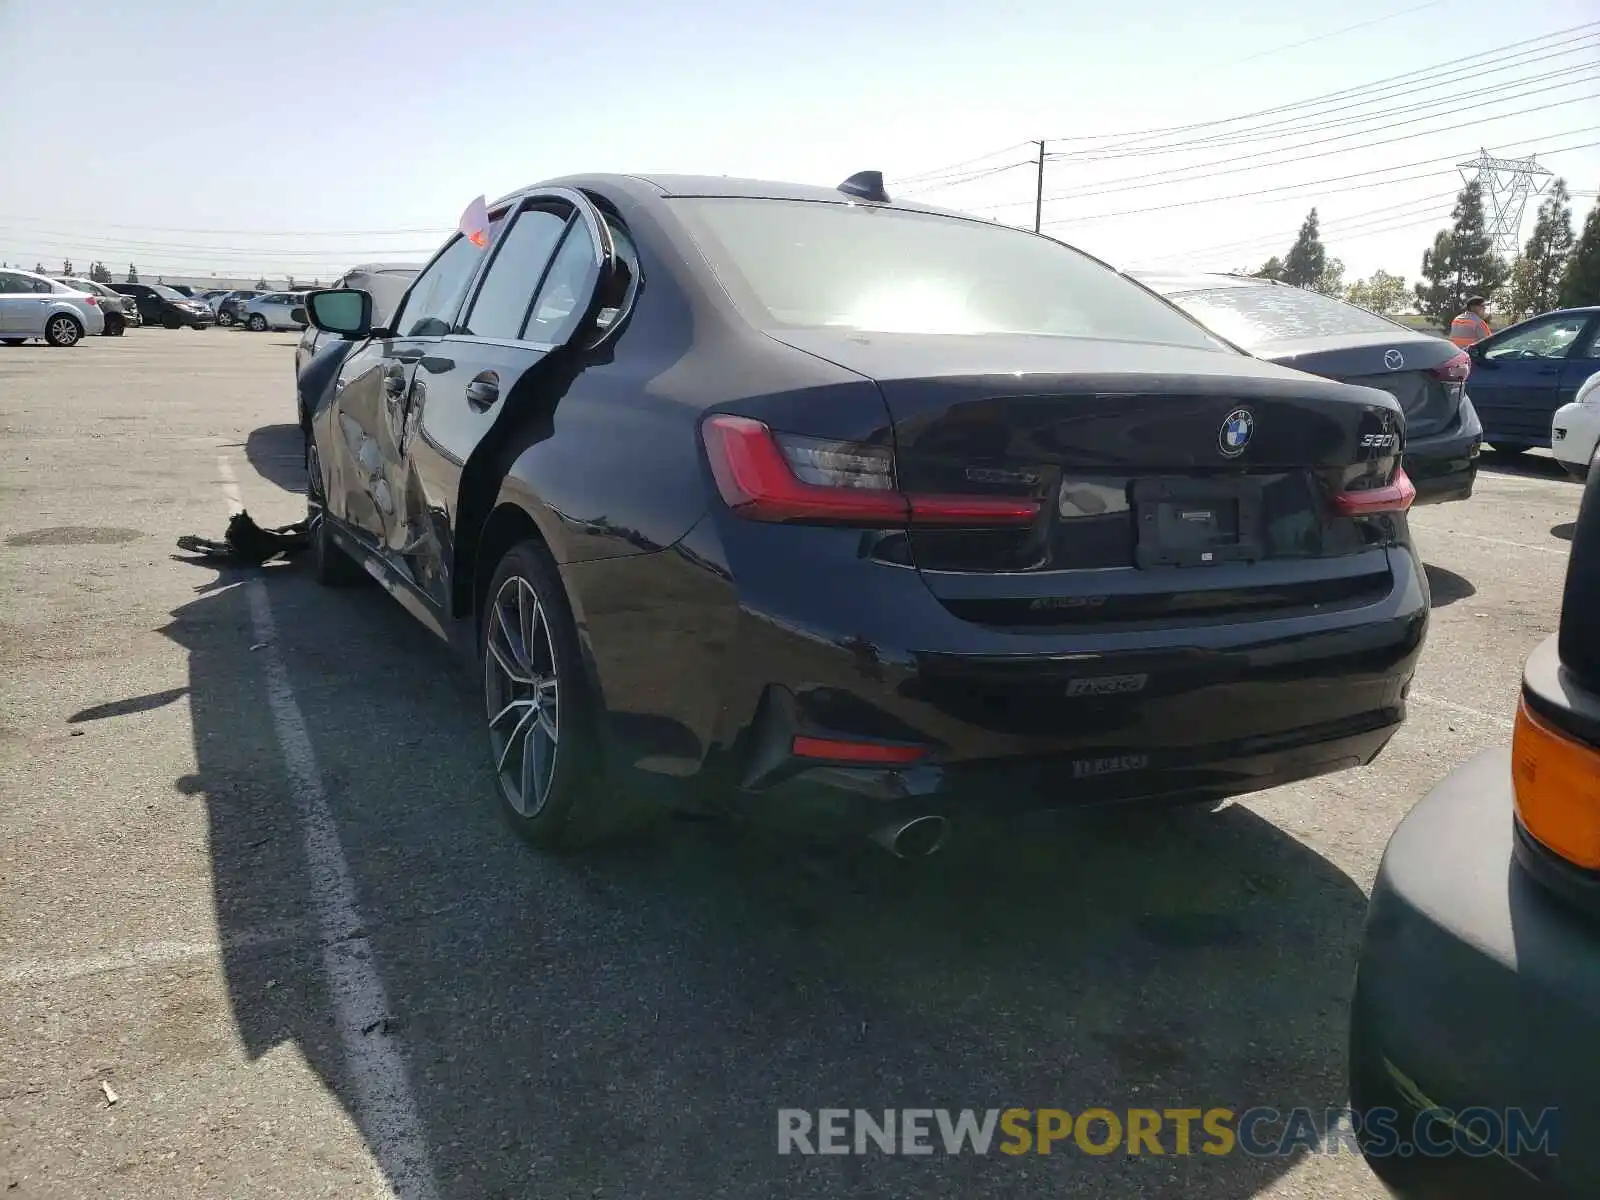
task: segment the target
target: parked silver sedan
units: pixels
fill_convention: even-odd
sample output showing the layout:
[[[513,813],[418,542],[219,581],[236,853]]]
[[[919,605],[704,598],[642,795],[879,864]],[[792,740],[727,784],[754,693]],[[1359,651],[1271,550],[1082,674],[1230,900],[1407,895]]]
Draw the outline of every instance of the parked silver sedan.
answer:
[[[64,347],[76,345],[85,335],[100,335],[105,329],[105,315],[99,297],[74,289],[41,275],[13,269],[0,270],[0,342],[15,346],[33,338],[42,339],[52,346]]]
[[[263,331],[269,329],[302,329],[307,323],[304,307],[305,292],[275,292],[262,294],[247,301],[241,306],[240,315],[241,322],[251,331]]]

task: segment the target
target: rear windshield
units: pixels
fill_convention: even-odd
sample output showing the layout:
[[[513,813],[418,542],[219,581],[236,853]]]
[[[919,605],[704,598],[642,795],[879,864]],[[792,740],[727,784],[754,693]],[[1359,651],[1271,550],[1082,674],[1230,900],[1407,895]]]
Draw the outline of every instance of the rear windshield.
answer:
[[[149,285],[152,291],[163,298],[170,300],[184,300],[189,299],[169,286],[157,284],[158,285]]]
[[[1399,326],[1366,310],[1320,294],[1295,287],[1278,285],[1252,285],[1226,287],[1174,294],[1170,298],[1213,331],[1251,352],[1273,343],[1354,334],[1394,334]]]
[[[916,334],[1025,334],[1164,343],[1222,351],[1226,348],[1183,315],[1107,267],[1061,244],[1014,229],[965,219],[848,204],[747,198],[692,197],[674,200],[732,298],[758,326],[789,328],[829,327]]]

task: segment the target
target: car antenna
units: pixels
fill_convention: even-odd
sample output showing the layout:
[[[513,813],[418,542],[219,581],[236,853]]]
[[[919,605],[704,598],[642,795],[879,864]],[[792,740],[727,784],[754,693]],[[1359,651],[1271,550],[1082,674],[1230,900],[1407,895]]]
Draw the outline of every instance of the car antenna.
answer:
[[[877,203],[887,203],[891,201],[885,189],[883,176],[880,171],[862,171],[854,174],[838,185],[837,190],[849,195]]]

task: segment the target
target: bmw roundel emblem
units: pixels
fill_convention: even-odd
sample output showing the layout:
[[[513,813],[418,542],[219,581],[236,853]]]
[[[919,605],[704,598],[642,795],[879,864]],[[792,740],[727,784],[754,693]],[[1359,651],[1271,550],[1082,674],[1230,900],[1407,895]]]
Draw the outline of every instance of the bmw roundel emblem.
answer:
[[[1228,414],[1220,429],[1218,437],[1218,448],[1225,457],[1235,457],[1244,452],[1253,437],[1254,427],[1254,416],[1248,409],[1240,408]]]

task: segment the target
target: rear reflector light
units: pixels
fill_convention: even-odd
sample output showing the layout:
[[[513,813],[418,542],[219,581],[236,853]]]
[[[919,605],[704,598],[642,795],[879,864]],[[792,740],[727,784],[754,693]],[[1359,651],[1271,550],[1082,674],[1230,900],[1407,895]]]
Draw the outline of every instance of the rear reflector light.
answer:
[[[795,736],[791,750],[794,757],[875,765],[902,765],[918,761],[928,755],[928,747],[921,746],[804,736]]]
[[[1519,705],[1513,736],[1512,771],[1516,813],[1529,834],[1549,850],[1581,868],[1600,871],[1600,752],[1579,742],[1537,717],[1523,700]]]
[[[912,525],[978,527],[1030,524],[1039,512],[1038,502],[1024,498],[950,495],[908,495],[895,489],[893,453],[886,447],[778,434],[758,420],[721,414],[707,419],[703,431],[709,461],[721,498],[738,516],[770,522],[881,527]]]
[[[1443,364],[1430,369],[1431,373],[1437,378],[1446,382],[1464,382],[1469,376],[1472,364],[1471,359],[1467,353],[1461,352]]]
[[[1404,468],[1398,468],[1391,483],[1385,486],[1360,490],[1343,491],[1334,497],[1333,504],[1336,512],[1341,516],[1354,517],[1407,511],[1415,499],[1416,491]]]

